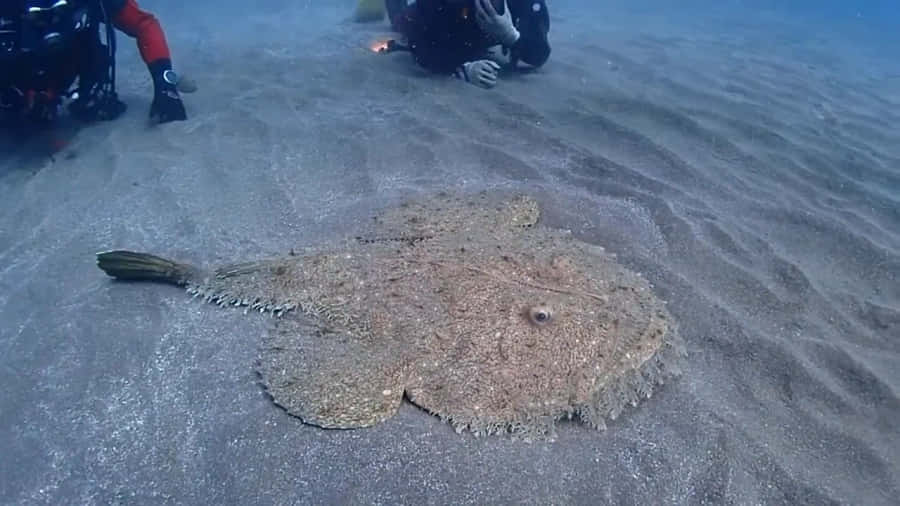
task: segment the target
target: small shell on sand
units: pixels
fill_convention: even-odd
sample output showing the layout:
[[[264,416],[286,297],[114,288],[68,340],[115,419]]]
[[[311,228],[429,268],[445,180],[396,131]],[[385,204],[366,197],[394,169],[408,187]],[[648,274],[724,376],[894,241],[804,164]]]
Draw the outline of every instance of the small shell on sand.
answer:
[[[195,80],[190,77],[186,75],[180,75],[177,82],[176,86],[177,90],[181,93],[187,93],[187,94],[196,92],[198,90],[198,86]]]

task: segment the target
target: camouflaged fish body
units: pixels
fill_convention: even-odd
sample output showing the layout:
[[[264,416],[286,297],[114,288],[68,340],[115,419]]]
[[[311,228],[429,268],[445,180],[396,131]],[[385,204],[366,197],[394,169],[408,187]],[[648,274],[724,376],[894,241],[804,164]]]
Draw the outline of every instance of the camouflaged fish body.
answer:
[[[556,419],[577,416],[597,428],[618,415],[624,407],[650,395],[654,386],[672,373],[681,351],[677,332],[663,303],[652,295],[649,284],[598,248],[578,241],[566,232],[540,226],[537,202],[526,196],[495,202],[481,196],[465,198],[441,195],[386,210],[377,218],[373,236],[349,243],[338,251],[284,257],[219,267],[208,272],[150,255],[119,251],[100,254],[99,267],[116,278],[166,281],[184,285],[191,294],[217,304],[239,306],[280,316],[263,339],[259,367],[265,385],[275,402],[308,423],[331,428],[367,427],[391,418],[404,398],[462,429],[480,433],[512,432],[530,436],[552,434]]]

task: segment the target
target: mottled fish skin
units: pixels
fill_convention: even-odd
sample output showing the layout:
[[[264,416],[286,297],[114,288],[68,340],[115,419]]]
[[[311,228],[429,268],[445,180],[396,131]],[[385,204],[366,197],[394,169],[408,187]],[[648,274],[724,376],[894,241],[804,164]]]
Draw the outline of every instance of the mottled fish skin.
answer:
[[[220,266],[207,271],[165,260],[157,270],[193,273],[184,283],[188,292],[209,302],[276,314],[271,331],[263,338],[258,369],[273,401],[305,422],[327,428],[367,428],[391,418],[406,395],[411,402],[451,423],[456,429],[482,434],[509,432],[525,437],[552,437],[556,419],[576,416],[594,427],[605,428],[605,420],[616,418],[625,406],[650,396],[655,385],[674,374],[683,350],[670,315],[642,277],[624,268],[599,248],[576,240],[570,233],[541,226],[538,201],[526,196],[498,198],[486,194],[463,196],[446,193],[387,209],[376,217],[371,235],[361,236],[337,250]]]

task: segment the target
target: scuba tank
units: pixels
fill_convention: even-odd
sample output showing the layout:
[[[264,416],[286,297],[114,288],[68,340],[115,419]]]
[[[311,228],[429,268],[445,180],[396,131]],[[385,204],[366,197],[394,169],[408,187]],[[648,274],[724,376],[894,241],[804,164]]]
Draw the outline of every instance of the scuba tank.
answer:
[[[48,72],[61,58],[65,58],[81,38],[92,30],[96,30],[97,26],[85,2],[77,0],[25,0],[18,25],[18,46],[15,50],[19,58],[34,67],[36,72]]]
[[[64,97],[70,95],[70,89],[77,78],[84,73],[86,65],[94,65],[98,55],[103,57],[103,75],[98,77],[98,86],[114,94],[115,68],[114,62],[115,42],[114,30],[102,0],[20,0],[6,3],[0,10],[0,107],[27,111],[27,115],[48,119],[55,117]],[[99,31],[101,22],[106,25],[106,45],[101,44]]]

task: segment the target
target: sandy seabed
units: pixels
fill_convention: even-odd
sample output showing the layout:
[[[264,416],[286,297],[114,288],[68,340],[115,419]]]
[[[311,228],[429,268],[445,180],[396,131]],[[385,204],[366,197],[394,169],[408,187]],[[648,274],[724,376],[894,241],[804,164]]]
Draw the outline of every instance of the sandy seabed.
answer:
[[[145,2],[165,26],[178,69],[194,77],[201,90],[185,97],[190,121],[150,128],[146,122],[151,87],[132,40],[119,36],[119,89],[130,110],[117,121],[74,130],[67,127],[26,142],[0,138],[0,429],[0,496],[6,504],[294,504],[298,503],[559,504],[892,504],[900,494],[900,100],[897,63],[879,60],[898,46],[851,45],[832,31],[798,27],[761,13],[714,11],[672,13],[645,2],[611,3],[575,10],[569,2],[553,8],[552,59],[540,72],[506,77],[490,92],[418,71],[407,54],[376,55],[364,48],[388,32],[385,24],[361,26],[346,22],[354,2],[271,2],[208,12],[174,2]],[[495,188],[529,191],[545,205],[545,221],[616,253],[624,264],[649,278],[676,318],[689,353],[682,376],[598,433],[578,423],[562,423],[556,441],[527,444],[501,437],[473,438],[406,403],[395,418],[370,430],[326,431],[302,424],[272,404],[258,383],[253,364],[266,319],[202,305],[175,288],[111,283],[95,266],[94,252],[117,247],[146,250],[205,264],[269,256],[338,236],[398,200],[450,188],[476,191]],[[67,145],[51,157],[46,147],[62,138]]]

